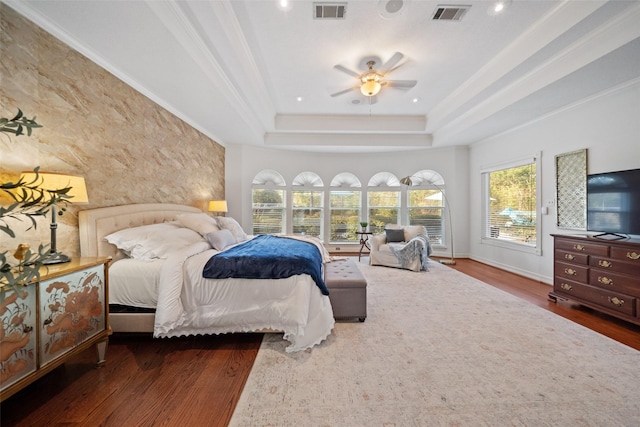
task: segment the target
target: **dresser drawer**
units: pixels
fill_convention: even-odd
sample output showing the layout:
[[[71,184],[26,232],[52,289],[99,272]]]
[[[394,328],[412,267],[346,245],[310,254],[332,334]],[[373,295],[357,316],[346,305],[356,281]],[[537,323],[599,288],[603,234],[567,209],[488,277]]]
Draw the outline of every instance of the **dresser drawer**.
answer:
[[[579,282],[586,283],[588,282],[588,274],[589,268],[585,266],[581,266],[562,262],[555,261],[554,271],[556,276],[568,279]]]
[[[603,270],[595,268],[591,268],[589,274],[589,284],[601,288],[617,292],[622,292],[628,294],[640,296],[640,285],[637,278],[626,274],[622,274],[607,270]]]
[[[612,247],[610,258],[621,260],[640,267],[640,249],[627,248],[623,247]]]
[[[630,274],[640,276],[640,263],[624,262],[618,259],[592,256],[589,259],[589,265],[596,268],[604,270]],[[640,281],[638,281],[639,292],[640,290]]]
[[[636,298],[622,293],[614,292],[603,289],[574,282],[556,277],[554,281],[554,291],[575,299],[587,301],[617,312],[631,316],[635,316],[637,303]]]
[[[558,250],[564,250],[575,253],[580,253],[592,255],[607,256],[609,255],[609,246],[601,244],[589,243],[578,242],[573,240],[556,239],[555,244],[555,248]]]
[[[555,260],[566,262],[578,264],[587,265],[589,261],[589,254],[571,252],[562,250],[556,250],[555,255]]]

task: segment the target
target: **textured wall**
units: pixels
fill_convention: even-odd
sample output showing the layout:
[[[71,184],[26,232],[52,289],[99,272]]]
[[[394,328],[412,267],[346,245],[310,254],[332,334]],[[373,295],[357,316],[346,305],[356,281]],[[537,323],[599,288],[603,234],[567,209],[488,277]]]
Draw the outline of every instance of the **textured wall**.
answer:
[[[67,173],[85,176],[90,203],[71,207],[59,220],[58,249],[75,257],[79,252],[76,210],[121,204],[158,202],[187,204],[205,209],[207,200],[224,198],[224,148],[145,97],[88,59],[53,37],[5,5],[0,3],[0,117],[11,117],[20,107],[29,118],[36,116],[43,128],[35,130],[31,137],[0,134],[0,182],[17,180],[19,172],[40,166],[41,170]],[[41,242],[48,243],[50,217],[38,220],[37,230],[25,231],[29,224],[10,223],[18,236],[12,240],[0,232],[0,251],[16,247],[18,243],[25,242],[35,247]]]

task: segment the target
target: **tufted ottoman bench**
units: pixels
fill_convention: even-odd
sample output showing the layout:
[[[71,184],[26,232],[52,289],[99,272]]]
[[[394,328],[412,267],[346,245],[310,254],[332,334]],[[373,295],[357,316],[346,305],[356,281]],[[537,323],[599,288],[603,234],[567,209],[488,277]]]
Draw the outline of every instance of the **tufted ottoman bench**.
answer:
[[[330,262],[325,264],[325,284],[329,290],[329,295],[335,319],[358,318],[361,323],[365,321],[367,313],[367,297],[366,290],[367,282],[353,259],[346,259]]]

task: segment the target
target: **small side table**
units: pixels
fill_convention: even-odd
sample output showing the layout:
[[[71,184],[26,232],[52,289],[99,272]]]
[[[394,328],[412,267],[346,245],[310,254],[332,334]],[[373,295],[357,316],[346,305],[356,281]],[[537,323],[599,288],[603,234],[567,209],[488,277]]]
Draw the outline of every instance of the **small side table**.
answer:
[[[359,261],[360,261],[363,251],[365,247],[370,251],[371,250],[368,240],[369,242],[369,236],[373,234],[372,232],[360,231],[361,232],[356,232],[360,237],[360,242],[361,246],[359,252]]]

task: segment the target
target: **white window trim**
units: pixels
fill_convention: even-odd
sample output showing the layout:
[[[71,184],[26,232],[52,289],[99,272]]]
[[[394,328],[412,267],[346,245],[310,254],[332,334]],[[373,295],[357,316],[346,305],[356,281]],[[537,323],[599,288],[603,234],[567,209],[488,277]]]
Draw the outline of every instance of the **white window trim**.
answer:
[[[486,224],[488,224],[488,209],[487,202],[489,198],[488,190],[489,191],[487,179],[490,172],[526,165],[534,162],[536,165],[536,202],[538,206],[541,201],[541,180],[542,176],[541,165],[541,151],[534,154],[504,162],[483,166],[480,171],[480,175],[482,188],[482,209],[480,233],[480,243],[486,245],[542,256],[542,220],[536,220],[536,246],[529,246],[519,243],[496,239],[485,236],[486,232]],[[536,217],[540,218],[540,214]]]

